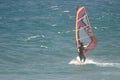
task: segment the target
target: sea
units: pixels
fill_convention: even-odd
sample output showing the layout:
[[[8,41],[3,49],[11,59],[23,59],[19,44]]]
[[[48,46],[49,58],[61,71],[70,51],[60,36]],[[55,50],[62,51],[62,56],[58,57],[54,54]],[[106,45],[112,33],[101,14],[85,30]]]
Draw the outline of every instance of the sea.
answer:
[[[120,0],[0,0],[0,80],[120,80],[120,7]],[[75,23],[76,9],[83,6],[86,8],[93,31],[97,39],[97,46],[90,52],[86,56],[87,60],[83,65],[78,62],[79,59],[76,46],[75,37]]]

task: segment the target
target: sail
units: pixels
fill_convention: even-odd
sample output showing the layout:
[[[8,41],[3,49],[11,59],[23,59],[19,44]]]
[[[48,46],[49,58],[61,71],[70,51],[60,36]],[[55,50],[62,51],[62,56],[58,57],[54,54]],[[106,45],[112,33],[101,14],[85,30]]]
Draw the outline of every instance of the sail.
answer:
[[[97,43],[96,38],[92,30],[92,28],[89,21],[88,16],[86,12],[85,7],[81,7],[77,9],[76,16],[76,43],[77,49],[79,47],[81,42],[83,42],[85,48],[83,52],[85,54],[86,54],[92,50],[93,49],[94,49]]]

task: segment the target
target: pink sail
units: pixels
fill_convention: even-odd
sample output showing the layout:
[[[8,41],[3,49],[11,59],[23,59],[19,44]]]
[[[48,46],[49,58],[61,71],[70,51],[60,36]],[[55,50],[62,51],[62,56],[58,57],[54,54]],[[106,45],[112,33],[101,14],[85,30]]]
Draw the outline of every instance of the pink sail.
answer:
[[[85,7],[81,7],[77,9],[76,16],[76,46],[79,47],[81,42],[83,42],[83,43],[85,46],[86,47],[83,52],[85,53],[83,54],[86,54],[95,48],[95,47],[97,43],[96,37],[95,36],[92,30],[92,28],[90,24],[88,16],[86,12]]]

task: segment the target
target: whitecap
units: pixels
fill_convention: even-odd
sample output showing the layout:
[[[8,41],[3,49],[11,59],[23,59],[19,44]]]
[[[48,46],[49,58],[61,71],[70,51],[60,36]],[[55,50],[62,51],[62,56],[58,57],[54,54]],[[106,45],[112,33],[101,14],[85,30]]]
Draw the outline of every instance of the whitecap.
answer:
[[[42,35],[40,36],[43,38],[46,36]]]
[[[52,24],[53,27],[58,25],[56,24]]]
[[[66,10],[62,12],[66,13],[69,13],[71,11],[68,10]]]
[[[70,33],[72,31],[66,31],[66,33]]]
[[[30,41],[28,40],[34,39],[40,37],[40,35],[36,35],[34,36],[26,37],[28,38],[24,40],[26,41]],[[41,36],[44,37],[44,35]]]
[[[59,34],[64,34],[65,33],[66,34],[71,32],[73,31],[67,31],[63,32],[56,32]]]
[[[51,6],[50,8],[53,10],[58,10],[59,9],[58,6]]]
[[[59,35],[61,32],[58,32]]]
[[[49,48],[47,46],[43,45],[39,46],[42,48]]]
[[[57,6],[52,6],[49,8],[55,8],[59,6]]]
[[[97,27],[94,27],[94,29],[97,29]]]

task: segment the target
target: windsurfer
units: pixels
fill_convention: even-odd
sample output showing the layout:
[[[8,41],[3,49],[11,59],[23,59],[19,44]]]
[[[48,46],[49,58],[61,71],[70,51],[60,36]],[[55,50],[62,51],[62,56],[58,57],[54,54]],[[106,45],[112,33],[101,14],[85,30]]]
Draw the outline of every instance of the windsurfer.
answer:
[[[83,52],[84,48],[85,50],[83,43],[81,42],[79,47],[78,48],[78,52],[80,59],[81,63],[82,62],[84,61],[85,63],[86,59],[86,58]]]

